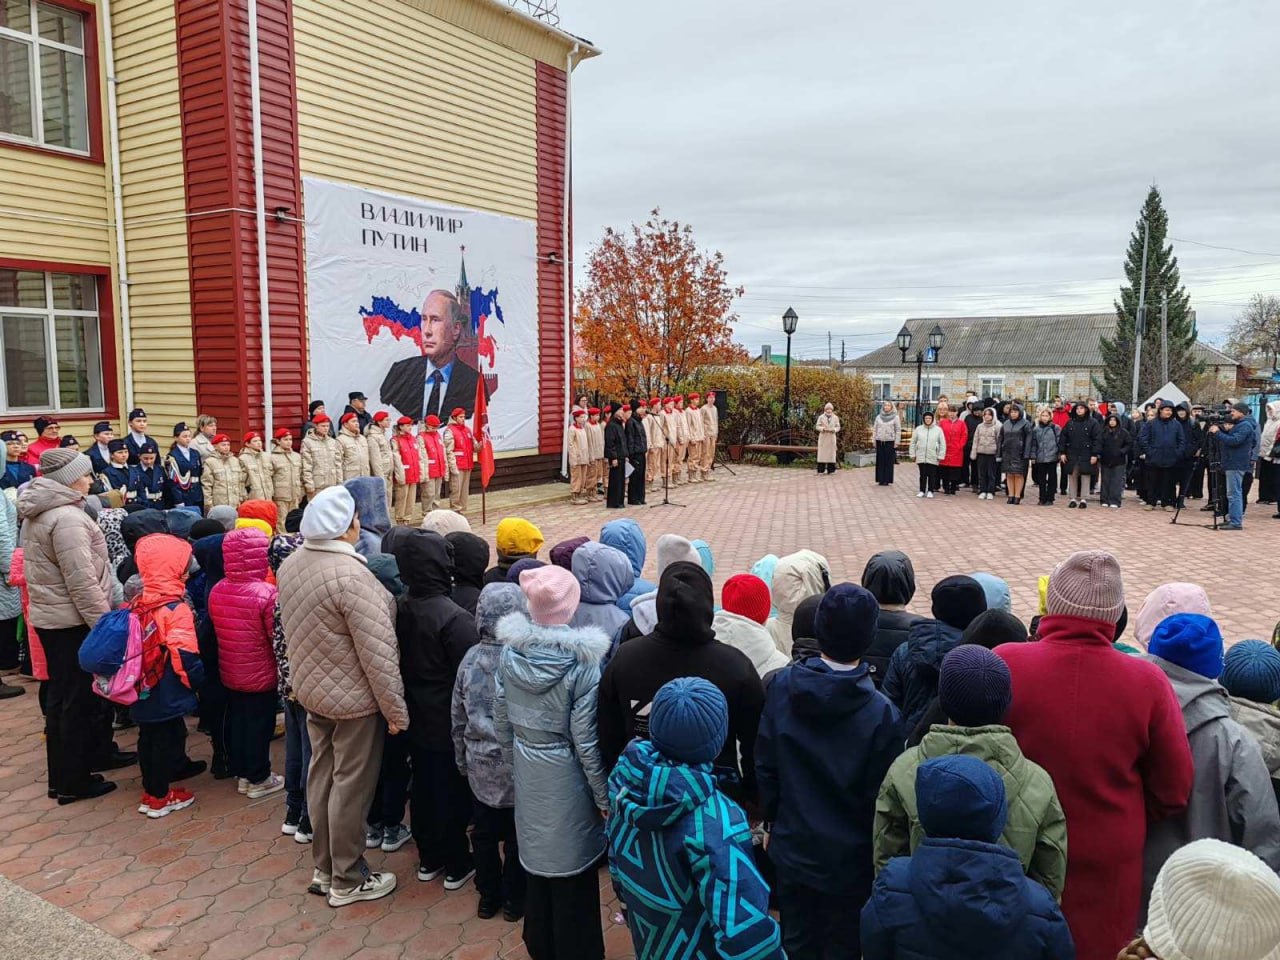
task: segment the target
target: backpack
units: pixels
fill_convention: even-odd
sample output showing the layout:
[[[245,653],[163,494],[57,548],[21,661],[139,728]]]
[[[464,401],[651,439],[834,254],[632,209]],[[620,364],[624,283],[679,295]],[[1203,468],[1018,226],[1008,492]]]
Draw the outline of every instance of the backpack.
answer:
[[[138,701],[138,686],[142,676],[143,662],[143,641],[140,621],[130,608],[120,608],[109,612],[99,619],[82,643],[79,653],[80,668],[93,675],[92,689],[100,696],[116,704],[127,706]]]

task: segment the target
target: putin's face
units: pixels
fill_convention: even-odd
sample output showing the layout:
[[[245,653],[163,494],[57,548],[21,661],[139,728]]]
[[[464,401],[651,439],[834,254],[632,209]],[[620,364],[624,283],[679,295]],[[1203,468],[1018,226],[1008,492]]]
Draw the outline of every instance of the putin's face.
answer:
[[[433,292],[427,299],[423,307],[422,328],[423,341],[422,346],[423,351],[436,367],[443,367],[453,360],[457,343],[462,331],[462,323],[455,313],[455,304],[447,295],[439,292]]]

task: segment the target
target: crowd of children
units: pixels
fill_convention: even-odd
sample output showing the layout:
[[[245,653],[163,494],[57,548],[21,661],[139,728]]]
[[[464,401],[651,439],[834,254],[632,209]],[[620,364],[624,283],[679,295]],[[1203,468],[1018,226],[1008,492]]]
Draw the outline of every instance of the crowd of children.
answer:
[[[638,957],[865,958],[973,957],[1198,960],[1271,960],[1280,925],[1280,650],[1261,640],[1226,645],[1202,589],[1168,583],[1150,594],[1135,617],[1132,643],[1119,563],[1101,550],[1073,554],[1041,580],[1040,616],[1028,627],[1012,616],[1009,584],[988,573],[948,576],[930,590],[930,617],[908,611],[917,589],[910,558],[892,551],[870,556],[857,582],[838,582],[826,558],[812,551],[767,558],[728,579],[716,605],[709,546],[669,533],[656,543],[657,584],[640,579],[648,550],[641,527],[626,518],[606,524],[597,542],[580,537],[550,546],[531,522],[507,517],[496,529],[496,559],[456,512],[430,511],[418,529],[392,524],[382,478],[353,476],[282,520],[270,499],[248,500],[198,521],[185,509],[87,512],[88,457],[54,448],[16,500],[26,524],[9,582],[26,585],[30,653],[44,664],[51,796],[68,803],[111,791],[84,745],[110,741],[110,714],[90,691],[105,679],[67,672],[68,641],[92,646],[124,603],[136,621],[142,669],[132,704],[143,784],[139,813],[157,819],[194,803],[185,783],[206,769],[188,755],[186,717],[195,713],[212,746],[212,775],[253,799],[284,791],[282,832],[314,847],[313,891],[336,907],[391,894],[396,878],[367,864],[364,850],[417,846],[419,881],[478,890],[477,916],[524,922],[524,941],[533,960],[602,960],[599,867],[606,862]],[[272,771],[270,744],[281,708],[287,737],[284,775]],[[83,627],[68,627],[61,611],[77,611]]]

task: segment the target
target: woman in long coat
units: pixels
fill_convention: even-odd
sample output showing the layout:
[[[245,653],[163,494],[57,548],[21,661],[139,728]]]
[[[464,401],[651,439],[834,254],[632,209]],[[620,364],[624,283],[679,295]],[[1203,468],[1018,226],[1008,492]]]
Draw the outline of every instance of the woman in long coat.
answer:
[[[901,435],[901,422],[893,403],[886,400],[883,404],[881,410],[873,424],[873,437],[876,453],[875,479],[878,485],[885,486],[892,485],[896,460],[896,445]]]
[[[1002,426],[1000,453],[1009,495],[1008,504],[1020,504],[1025,486],[1032,441],[1032,429],[1030,423],[1026,420],[1023,409],[1018,404],[1010,404],[1008,418]]]
[[[834,404],[827,403],[822,414],[817,419],[815,427],[818,437],[817,469],[819,474],[835,472],[837,459],[837,437],[841,430],[840,418],[834,413]]]

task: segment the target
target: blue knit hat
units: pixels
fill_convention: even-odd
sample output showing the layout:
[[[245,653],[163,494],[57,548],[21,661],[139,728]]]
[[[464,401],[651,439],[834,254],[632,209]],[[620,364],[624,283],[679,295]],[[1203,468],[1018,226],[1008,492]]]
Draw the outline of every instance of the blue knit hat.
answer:
[[[1149,653],[1209,679],[1217,679],[1223,672],[1224,650],[1223,639],[1215,620],[1200,614],[1179,613],[1167,617],[1158,624],[1148,644]]]
[[[649,720],[649,739],[657,750],[669,759],[688,764],[710,763],[720,752],[728,735],[728,707],[723,693],[709,681],[695,677],[680,677],[666,683],[654,697]]]
[[[926,761],[918,767],[916,777],[916,800],[919,820],[928,837],[962,839],[994,843],[1002,835],[1008,816],[1007,796],[1002,778],[991,766],[971,755],[946,755]]]
[[[879,612],[879,604],[871,593],[861,586],[849,583],[841,583],[833,586],[822,596],[814,620],[814,633],[822,653],[833,660],[847,663],[861,658],[876,636]]]
[[[1220,682],[1232,696],[1260,703],[1270,704],[1280,699],[1280,652],[1263,640],[1250,639],[1236,644],[1227,651]]]
[[[1012,701],[1012,680],[1009,668],[1003,659],[984,647],[974,644],[964,644],[947,653],[942,662],[938,690],[939,704],[952,722],[963,727],[975,727],[1001,723]]]

